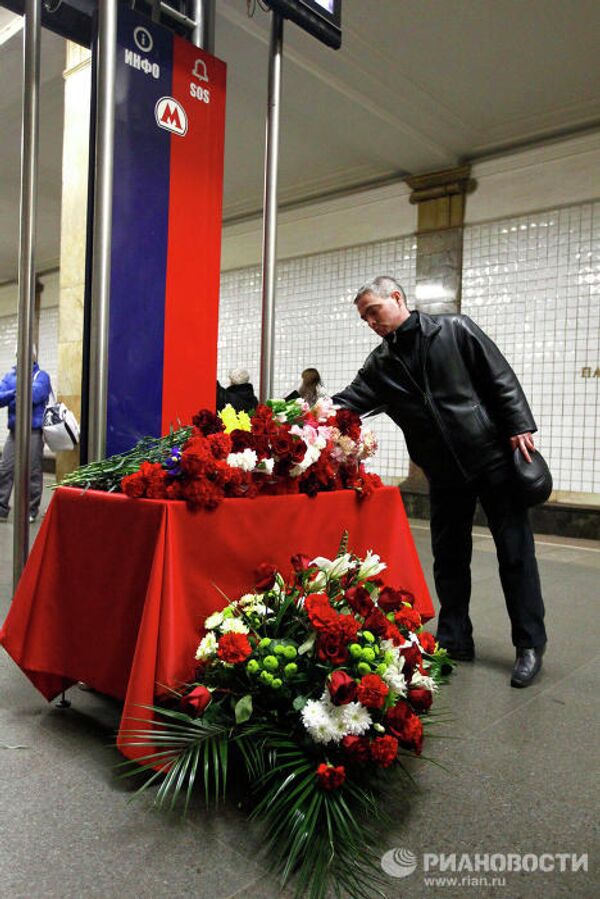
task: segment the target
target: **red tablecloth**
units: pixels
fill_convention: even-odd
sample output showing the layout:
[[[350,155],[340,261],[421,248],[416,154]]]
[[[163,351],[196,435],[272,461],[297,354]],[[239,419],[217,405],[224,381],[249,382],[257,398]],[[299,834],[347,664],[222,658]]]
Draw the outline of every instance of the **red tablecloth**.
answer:
[[[55,493],[22,576],[9,613],[0,634],[0,642],[41,693],[50,700],[80,679],[99,691],[124,700],[123,726],[127,728],[127,718],[149,716],[140,706],[149,703],[168,686],[177,687],[191,678],[203,620],[209,612],[225,604],[216,587],[233,599],[252,588],[254,571],[261,561],[272,563],[288,574],[290,556],[297,552],[334,558],[344,528],[349,531],[349,548],[360,555],[373,548],[389,566],[383,575],[389,584],[410,590],[423,617],[429,620],[434,612],[398,489],[384,487],[362,502],[350,491],[321,494],[312,499],[304,495],[226,500],[213,512],[190,513],[183,502],[135,500],[119,495],[60,488]],[[136,757],[136,750],[118,741],[126,756]]]

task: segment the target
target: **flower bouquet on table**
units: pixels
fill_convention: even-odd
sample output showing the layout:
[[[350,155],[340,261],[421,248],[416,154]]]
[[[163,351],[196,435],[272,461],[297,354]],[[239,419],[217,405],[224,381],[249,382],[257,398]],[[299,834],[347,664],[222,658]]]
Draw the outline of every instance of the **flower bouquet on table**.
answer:
[[[322,491],[353,489],[364,497],[383,484],[378,476],[366,471],[364,461],[374,454],[377,445],[373,433],[361,425],[360,417],[349,410],[336,409],[329,398],[322,398],[312,407],[299,399],[290,401],[272,400],[258,406],[251,416],[227,406],[219,415],[203,409],[193,418],[191,427],[182,428],[156,441],[146,438],[130,452],[82,467],[64,478],[62,484],[106,490],[119,490],[131,497],[185,500],[191,508],[214,509],[224,498],[303,493],[313,496]]]
[[[207,617],[196,654],[196,681],[175,696],[169,707],[153,706],[154,722],[125,731],[125,743],[149,749],[140,763],[153,772],[147,784],[160,780],[156,803],[172,807],[180,794],[188,804],[196,780],[202,779],[207,800],[225,795],[230,755],[235,754],[247,774],[253,805],[252,816],[265,822],[267,847],[284,884],[295,874],[296,894],[323,897],[330,886],[359,898],[378,894],[381,872],[376,851],[378,828],[400,805],[392,805],[393,771],[405,771],[406,757],[422,756],[425,724],[430,724],[433,697],[452,664],[423,626],[411,593],[385,585],[379,576],[386,566],[371,551],[362,559],[346,551],[345,540],[336,559],[293,557],[289,579],[267,564],[260,567],[254,589]],[[139,770],[138,762],[123,762],[129,774]]]

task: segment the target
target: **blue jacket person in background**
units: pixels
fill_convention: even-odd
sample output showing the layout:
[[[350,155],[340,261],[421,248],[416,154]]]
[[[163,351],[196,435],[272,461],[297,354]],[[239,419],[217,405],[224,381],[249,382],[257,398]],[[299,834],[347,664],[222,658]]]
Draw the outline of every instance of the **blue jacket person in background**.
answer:
[[[51,391],[50,376],[40,368],[35,358],[35,349],[32,371],[32,425],[30,455],[30,501],[29,505],[30,521],[35,521],[39,512],[43,486],[43,434],[42,430],[44,413]],[[0,464],[0,521],[6,521],[10,508],[9,504],[14,478],[15,452],[14,433],[15,425],[17,380],[16,365],[0,380],[0,407],[8,406],[8,436],[4,447]]]

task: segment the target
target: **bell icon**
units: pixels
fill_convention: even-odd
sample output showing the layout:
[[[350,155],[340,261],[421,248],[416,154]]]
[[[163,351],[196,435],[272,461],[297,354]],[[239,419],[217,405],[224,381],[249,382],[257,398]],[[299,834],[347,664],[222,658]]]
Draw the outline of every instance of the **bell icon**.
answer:
[[[206,63],[202,59],[198,58],[195,62],[194,68],[192,74],[200,81],[204,81],[208,82],[208,76],[207,72]]]

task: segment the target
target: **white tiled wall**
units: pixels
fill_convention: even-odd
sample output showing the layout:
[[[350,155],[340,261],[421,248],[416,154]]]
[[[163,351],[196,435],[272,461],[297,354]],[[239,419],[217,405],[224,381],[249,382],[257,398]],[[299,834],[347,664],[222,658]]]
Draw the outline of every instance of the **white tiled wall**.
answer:
[[[53,388],[56,394],[57,388],[58,346],[58,306],[40,309],[40,343],[38,357],[40,366],[50,375]],[[17,315],[0,316],[0,377],[10,370],[15,363],[15,351],[17,340]],[[3,445],[7,422],[7,408],[0,408],[0,446]]]
[[[598,401],[600,374],[600,201],[466,227],[464,239],[462,311],[472,317],[498,344],[521,380],[539,427],[538,444],[549,462],[557,491],[600,493],[600,467],[597,456],[600,439],[600,415]]]
[[[357,289],[364,282],[380,274],[392,274],[405,288],[409,297],[414,294],[416,245],[412,236],[281,261],[277,269],[277,302],[275,320],[275,394],[285,395],[297,387],[302,369],[311,366],[318,368],[328,393],[332,394],[345,386],[353,378],[366,356],[379,340],[359,319],[352,301]],[[259,267],[255,266],[222,273],[221,283],[218,378],[226,386],[228,382],[227,371],[234,366],[247,368],[257,389],[259,380],[261,283]],[[408,459],[401,431],[385,416],[377,416],[369,421],[379,440],[379,451],[372,468],[386,478],[402,478],[408,474]]]

